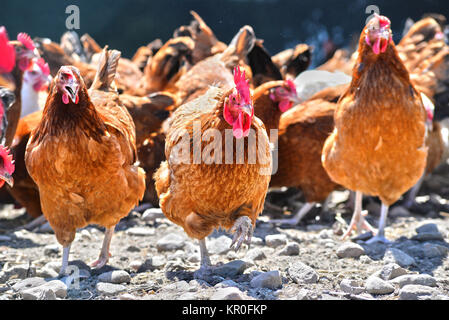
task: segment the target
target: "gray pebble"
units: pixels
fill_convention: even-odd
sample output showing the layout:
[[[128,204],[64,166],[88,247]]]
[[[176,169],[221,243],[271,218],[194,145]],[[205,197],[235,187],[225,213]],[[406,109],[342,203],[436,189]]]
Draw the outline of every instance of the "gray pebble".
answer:
[[[242,300],[244,299],[243,294],[238,288],[234,287],[228,287],[226,288],[220,288],[211,296],[210,300]]]
[[[224,278],[228,277],[232,278],[238,275],[243,273],[249,266],[249,265],[246,261],[240,260],[235,260],[220,266],[218,266],[214,269],[214,273]]]
[[[300,249],[299,245],[295,242],[289,242],[279,253],[279,255],[290,256],[292,256],[299,255],[300,251]]]
[[[0,241],[11,241],[12,239],[11,237],[3,235],[0,235]]]
[[[51,293],[48,293],[49,290],[53,292],[56,297],[61,298],[65,298],[67,295],[67,288],[66,284],[62,281],[58,280],[53,280],[39,286],[24,290],[21,293],[24,300],[35,300],[52,298]]]
[[[126,231],[127,234],[135,236],[151,236],[155,234],[155,230],[151,228],[138,227],[134,227],[129,229]]]
[[[223,235],[215,239],[213,239],[207,242],[207,248],[210,254],[217,254],[219,255],[227,253],[230,249],[230,244],[231,246],[232,240],[228,237]]]
[[[37,269],[36,275],[39,277],[46,278],[44,279],[50,278],[54,278],[58,277],[58,272],[50,268],[44,266],[44,267],[38,270]]]
[[[265,237],[265,241],[267,246],[272,248],[276,248],[287,244],[287,236],[284,234],[278,234],[274,235],[269,235]]]
[[[163,267],[167,262],[166,258],[163,256],[153,256],[151,259],[151,264],[153,268],[159,269]]]
[[[253,261],[262,260],[266,259],[266,256],[263,250],[259,248],[252,248],[247,252],[245,257]]]
[[[290,276],[295,283],[301,284],[305,283],[306,284],[316,283],[317,282],[319,277],[316,271],[312,268],[308,266],[301,262],[296,262],[293,264],[291,264],[287,270],[288,275]]]
[[[396,263],[402,267],[405,268],[416,264],[415,260],[410,256],[404,252],[398,249],[394,248],[389,248],[385,253],[383,260],[387,263]]]
[[[37,277],[31,277],[18,282],[12,286],[12,289],[17,292],[20,292],[24,290],[32,288],[37,287],[46,283],[46,282],[43,278]]]
[[[122,270],[116,270],[112,271],[103,273],[98,276],[98,280],[101,282],[113,283],[114,284],[128,283],[132,280],[130,276],[126,271]]]
[[[422,225],[421,226],[415,229],[418,234],[421,233],[438,233],[440,232],[437,225],[433,223],[430,223]]]
[[[399,290],[399,299],[402,300],[430,300],[435,292],[435,289],[432,288],[427,286],[417,285],[411,284],[405,286]]]
[[[440,240],[444,240],[444,238],[442,234],[440,233],[419,233],[411,238],[413,239],[411,240],[424,241],[431,241],[436,240],[436,241]]]
[[[7,269],[3,269],[1,273],[0,274],[0,283],[4,283],[10,279],[10,278],[23,279],[34,276],[36,273],[36,268],[27,264],[21,264],[23,265],[19,265],[13,266]]]
[[[59,253],[60,247],[60,246],[56,244],[52,244],[44,247],[44,253],[46,256],[57,255]]]
[[[164,237],[163,238],[158,240],[156,246],[159,252],[160,251],[172,251],[176,250],[181,249],[184,247],[185,243],[185,239],[183,236],[176,234],[169,234]]]
[[[365,289],[358,281],[349,279],[343,279],[340,284],[340,288],[343,292],[357,295],[362,293],[365,292]]]
[[[126,286],[118,284],[106,283],[102,282],[98,282],[96,285],[96,289],[99,293],[107,296],[111,296],[115,295],[124,291],[126,291]]]
[[[383,267],[379,274],[379,277],[384,280],[390,280],[406,274],[407,274],[407,270],[395,263],[389,263]]]
[[[226,280],[216,284],[214,287],[217,288],[221,288],[234,287],[238,287],[238,285],[235,281],[231,280]]]
[[[282,279],[280,274],[278,270],[274,271],[265,272],[253,278],[250,283],[251,287],[256,288],[267,288],[273,290],[281,287],[282,285]]]
[[[391,281],[392,283],[399,284],[399,287],[402,288],[407,285],[420,285],[424,286],[435,287],[437,284],[437,280],[433,277],[427,274],[410,274],[406,275],[403,275],[394,279]]]
[[[338,257],[341,258],[357,258],[365,254],[365,252],[364,248],[357,244],[352,242],[345,242],[338,248],[336,252]]]
[[[159,208],[150,208],[145,211],[142,216],[142,220],[149,222],[154,221],[159,218],[163,218],[165,217],[161,209]]]
[[[393,293],[395,289],[393,285],[375,276],[370,276],[367,280],[365,284],[366,289],[368,293],[372,294],[381,295]]]

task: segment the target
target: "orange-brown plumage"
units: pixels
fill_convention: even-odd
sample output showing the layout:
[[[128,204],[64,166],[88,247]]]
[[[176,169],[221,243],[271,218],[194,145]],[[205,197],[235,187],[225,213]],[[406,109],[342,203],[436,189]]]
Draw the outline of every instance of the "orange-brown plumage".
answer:
[[[136,160],[135,129],[131,116],[120,102],[118,94],[111,89],[120,53],[114,50],[108,53],[105,48],[93,86],[88,91],[76,68],[72,67],[62,67],[53,81],[40,124],[32,133],[26,149],[25,160],[28,171],[38,186],[41,198],[42,211],[52,227],[59,242],[66,248],[73,241],[76,230],[90,224],[98,224],[110,229],[133,208],[143,196],[145,185],[145,175],[143,170],[135,165]],[[67,90],[67,85],[61,89],[60,85],[68,81],[73,81],[79,85],[78,98],[75,98],[75,89]]]
[[[393,42],[388,43],[385,52],[376,55],[365,39],[368,25],[362,33],[359,44],[358,58],[353,70],[353,80],[348,90],[340,99],[334,116],[335,129],[324,145],[322,159],[324,167],[334,181],[352,190],[356,190],[369,195],[379,196],[385,205],[390,205],[419,180],[426,166],[427,149],[425,145],[425,124],[426,114],[419,94],[411,83],[409,75],[398,55]]]
[[[166,156],[168,160],[163,162],[155,175],[156,189],[159,196],[161,209],[170,220],[183,227],[187,234],[192,238],[202,239],[211,233],[215,228],[222,227],[227,229],[231,228],[238,218],[244,216],[248,217],[254,226],[258,216],[262,210],[270,179],[271,165],[271,156],[268,138],[263,125],[255,116],[252,121],[251,126],[259,136],[257,144],[260,144],[261,156],[254,165],[248,163],[248,151],[245,147],[245,161],[241,164],[236,164],[234,159],[231,164],[225,164],[225,130],[233,128],[223,119],[223,110],[225,102],[233,91],[224,92],[218,88],[212,87],[206,94],[180,107],[175,111],[166,140]],[[187,130],[191,138],[195,121],[200,121],[201,134],[208,129],[217,129],[223,137],[221,144],[223,150],[220,164],[174,164],[172,150],[179,139],[176,135],[181,130]],[[210,143],[203,142],[201,151]],[[188,159],[194,159],[191,150]],[[234,144],[233,150],[234,158],[236,153]],[[244,138],[246,146],[248,138]]]

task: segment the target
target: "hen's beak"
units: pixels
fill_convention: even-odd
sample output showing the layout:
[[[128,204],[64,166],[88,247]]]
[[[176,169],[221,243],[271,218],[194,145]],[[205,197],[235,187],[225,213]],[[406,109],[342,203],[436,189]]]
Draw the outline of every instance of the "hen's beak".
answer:
[[[74,104],[75,102],[76,104],[76,100],[78,92],[78,86],[76,83],[72,82],[65,86],[65,89],[68,95]]]
[[[246,104],[242,106],[242,111],[249,115],[250,116],[252,116],[253,112],[252,105],[248,104]]]
[[[10,187],[13,187],[14,183],[13,177],[7,172],[3,172],[5,173],[0,174],[0,179],[4,180]]]

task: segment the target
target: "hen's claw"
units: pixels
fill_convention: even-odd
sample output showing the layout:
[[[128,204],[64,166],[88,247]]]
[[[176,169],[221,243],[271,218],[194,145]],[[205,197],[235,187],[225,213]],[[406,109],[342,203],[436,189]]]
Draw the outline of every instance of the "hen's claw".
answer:
[[[231,250],[236,243],[236,245],[233,249],[237,252],[240,248],[243,242],[249,246],[250,246],[251,241],[253,233],[253,229],[252,222],[249,217],[245,216],[241,216],[243,217],[238,218],[231,229],[230,232],[234,233],[233,241],[230,246]]]
[[[99,269],[106,265],[108,263],[109,259],[111,256],[110,252],[107,256],[100,255],[99,259],[91,263],[91,267],[97,269]]]

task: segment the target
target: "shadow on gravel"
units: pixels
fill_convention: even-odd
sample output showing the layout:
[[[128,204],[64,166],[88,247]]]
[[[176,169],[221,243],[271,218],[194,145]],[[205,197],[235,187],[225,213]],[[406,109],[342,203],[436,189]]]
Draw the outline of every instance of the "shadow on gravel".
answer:
[[[365,253],[373,260],[381,260],[385,259],[388,261],[394,262],[413,271],[433,275],[433,271],[443,264],[443,261],[446,259],[449,252],[449,243],[448,243],[442,239],[438,240],[422,240],[426,238],[418,235],[410,238],[401,237],[389,244],[377,243],[371,244],[367,244],[362,241],[357,242],[365,249]]]
[[[10,239],[3,241],[2,242],[1,237],[4,235],[0,235],[0,248],[3,247],[7,247],[15,249],[33,248],[40,247],[44,247],[44,245],[36,243],[30,239],[16,237],[14,234],[9,234],[5,235]]]

